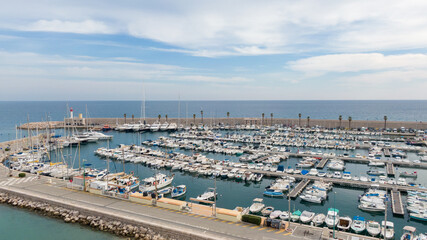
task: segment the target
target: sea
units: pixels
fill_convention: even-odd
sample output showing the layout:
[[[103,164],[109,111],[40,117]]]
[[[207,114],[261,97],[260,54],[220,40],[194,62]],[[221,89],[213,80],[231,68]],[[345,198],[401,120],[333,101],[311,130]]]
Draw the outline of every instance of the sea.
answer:
[[[260,117],[263,112],[268,117],[272,112],[276,118],[297,118],[300,112],[304,117],[309,116],[313,119],[337,119],[340,114],[345,118],[350,116],[354,119],[363,120],[382,120],[385,115],[391,121],[427,121],[427,101],[146,101],[145,110],[146,117],[156,117],[160,114],[163,118],[167,114],[170,118],[200,116],[200,111],[204,112],[204,118],[226,117],[228,111],[231,117]],[[90,117],[99,117],[122,118],[125,113],[129,119],[133,114],[136,118],[143,115],[141,107],[141,101],[56,101],[52,102],[0,102],[0,142],[14,139],[16,135],[15,126],[27,122],[52,120],[59,121],[66,117],[68,108],[72,107],[75,114],[82,113]],[[175,172],[174,185],[186,184],[188,190],[186,198],[196,197],[208,189],[216,185],[219,194],[217,205],[221,207],[233,209],[238,206],[248,207],[254,198],[263,197],[262,192],[273,180],[266,178],[259,184],[208,178],[179,172]],[[115,237],[74,224],[66,224],[61,221],[46,218],[27,211],[0,205],[0,229],[5,229],[7,233],[17,232],[24,235],[23,230],[32,229],[31,235],[32,239],[69,239],[46,236],[46,228],[61,229],[75,239],[110,239]],[[303,202],[298,198],[291,201],[291,211],[298,210],[307,210],[326,214],[328,208],[333,207],[339,209],[342,216],[363,216],[367,220],[381,221],[385,218],[384,214],[364,212],[357,208],[359,196],[364,192],[360,189],[339,187],[335,186],[323,204],[312,204]],[[115,136],[109,143],[110,148],[116,147],[120,144],[138,144],[146,140],[154,140],[161,136],[168,136],[166,132],[146,133],[126,133],[111,131],[106,134]],[[81,158],[86,160],[92,167],[101,169],[107,167],[106,160],[94,155],[94,151],[100,147],[107,147],[106,141],[81,146]],[[112,161],[110,165],[110,171],[119,172],[124,169],[142,178],[153,176],[156,171],[140,164],[126,163],[124,167],[121,163]],[[389,203],[387,218],[395,223],[396,238],[401,236],[403,226],[408,225],[416,227],[421,232],[427,232],[427,223],[411,221],[406,213],[404,217],[394,217]],[[279,210],[288,211],[288,199],[280,199],[264,198],[265,203]],[[350,171],[354,175],[366,175],[369,166],[353,163],[346,163],[346,171]],[[70,164],[78,166],[75,150],[67,149],[63,154]],[[207,157],[219,160],[238,161],[238,157],[220,154],[208,153]],[[417,169],[419,177],[413,181],[418,184],[427,185],[427,170]],[[295,167],[298,159],[291,158],[280,163],[286,167]],[[351,155],[361,154],[367,156],[367,150],[356,150],[347,152]],[[164,151],[177,151],[187,154],[195,154],[191,151],[174,149],[160,149]],[[408,153],[408,159],[414,159],[420,158],[414,153]],[[411,171],[415,169],[396,168],[396,172]],[[303,149],[327,152],[331,150],[317,149]],[[293,153],[299,149],[289,148]],[[334,151],[339,154],[345,151]],[[11,217],[15,221],[8,221]],[[160,170],[168,174],[166,170]]]

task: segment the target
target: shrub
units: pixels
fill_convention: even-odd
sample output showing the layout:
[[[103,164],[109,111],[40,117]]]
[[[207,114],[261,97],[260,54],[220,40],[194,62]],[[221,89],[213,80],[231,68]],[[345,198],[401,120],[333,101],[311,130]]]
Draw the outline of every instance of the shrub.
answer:
[[[242,217],[242,221],[245,222],[251,223],[253,224],[260,225],[261,221],[261,217],[260,216],[250,215],[243,215]]]
[[[26,174],[24,173],[20,173],[19,172],[18,177],[22,178],[26,176]]]

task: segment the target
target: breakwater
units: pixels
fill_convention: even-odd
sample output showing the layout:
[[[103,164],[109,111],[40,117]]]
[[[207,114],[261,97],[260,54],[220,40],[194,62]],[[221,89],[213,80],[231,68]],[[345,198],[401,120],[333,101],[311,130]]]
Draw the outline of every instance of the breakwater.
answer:
[[[259,117],[245,118],[206,118],[202,119],[201,117],[191,118],[170,118],[166,119],[164,118],[160,118],[160,122],[173,122],[185,125],[196,125],[201,124],[211,126],[221,124],[232,126],[235,125],[270,125],[280,125],[293,126],[308,127],[319,126],[327,128],[368,128],[381,129],[385,127],[399,129],[403,127],[407,129],[427,129],[427,122],[417,121],[390,121],[366,120],[361,120],[353,119],[349,121],[348,119],[342,119],[341,121],[337,119],[294,119],[282,118],[264,118]],[[148,118],[144,119],[138,118],[88,118],[81,122],[77,117],[75,120],[76,127],[80,127],[84,128],[89,127],[97,127],[101,128],[105,125],[112,127],[122,124],[144,122],[151,124],[159,120],[159,118]],[[49,128],[53,129],[58,128],[63,128],[70,125],[64,124],[64,121],[54,121],[52,122],[34,122],[23,124],[18,128],[25,129],[44,129]],[[76,124],[76,123],[84,122],[84,124]]]

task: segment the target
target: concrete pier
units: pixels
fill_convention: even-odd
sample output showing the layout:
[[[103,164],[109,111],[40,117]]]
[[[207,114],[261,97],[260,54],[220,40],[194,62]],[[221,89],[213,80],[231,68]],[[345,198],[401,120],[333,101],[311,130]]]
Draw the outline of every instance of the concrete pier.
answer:
[[[310,180],[309,179],[305,179],[298,183],[298,185],[287,195],[292,198],[296,198],[304,189],[310,182]]]
[[[400,191],[394,190],[391,191],[391,196],[392,208],[393,214],[398,215],[404,216],[404,210],[402,202],[401,194]]]
[[[395,176],[395,169],[393,164],[391,163],[387,163],[386,165],[387,175],[390,176]]]
[[[323,169],[327,162],[328,162],[329,158],[327,157],[323,157],[321,161],[316,165],[316,168]]]

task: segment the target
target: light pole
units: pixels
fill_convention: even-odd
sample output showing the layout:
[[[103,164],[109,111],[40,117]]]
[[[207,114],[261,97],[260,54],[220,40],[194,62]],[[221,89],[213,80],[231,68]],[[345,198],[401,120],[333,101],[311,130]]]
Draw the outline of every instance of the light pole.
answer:
[[[335,239],[335,230],[336,226],[335,221],[336,218],[335,199],[336,192],[334,190],[334,214],[333,229],[333,239]]]
[[[290,227],[290,223],[291,215],[290,211],[291,207],[291,203],[290,192],[289,193],[290,189],[289,188],[288,193],[288,227]]]

